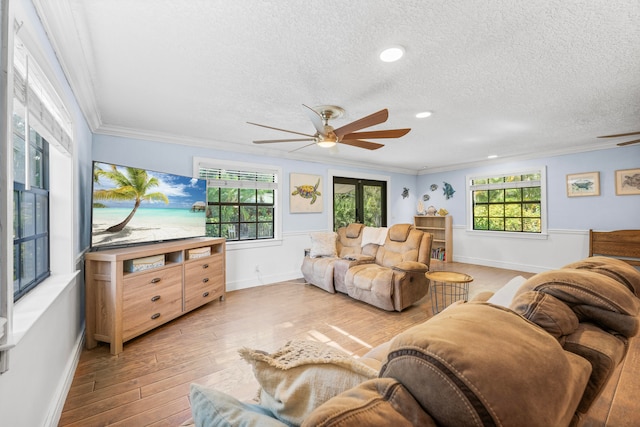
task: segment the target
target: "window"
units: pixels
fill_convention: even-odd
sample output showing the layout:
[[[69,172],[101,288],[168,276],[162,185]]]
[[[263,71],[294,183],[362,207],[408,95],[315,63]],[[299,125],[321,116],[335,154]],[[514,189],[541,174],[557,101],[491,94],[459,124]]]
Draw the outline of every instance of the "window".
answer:
[[[500,232],[535,233],[539,234],[545,232],[544,223],[544,170],[539,170],[517,173],[475,177],[470,178],[469,185],[471,205],[472,225],[473,230]]]
[[[60,153],[68,157],[71,151],[73,127],[70,116],[47,77],[17,35],[14,44],[13,71],[14,92],[13,97],[12,141],[13,153],[13,240],[14,302],[46,279],[50,274],[50,261],[52,253],[50,249],[50,187],[51,147],[55,147],[57,152],[54,157],[58,158]]]
[[[374,227],[386,227],[386,181],[381,181],[340,177],[333,177],[333,208],[334,230],[355,222]]]
[[[14,188],[13,195],[14,220],[13,231],[14,282],[13,287],[14,302],[49,276],[49,246],[48,242],[49,218],[49,198],[48,171],[49,167],[48,152],[48,143],[36,131],[29,127],[29,143],[25,145],[25,122],[23,118],[14,113],[13,120]]]
[[[277,210],[278,170],[260,170],[229,166],[228,168],[215,167],[200,163],[198,167],[198,176],[207,180],[207,194],[206,223],[207,235],[213,237],[223,237],[230,241],[241,241],[275,239],[277,233]]]

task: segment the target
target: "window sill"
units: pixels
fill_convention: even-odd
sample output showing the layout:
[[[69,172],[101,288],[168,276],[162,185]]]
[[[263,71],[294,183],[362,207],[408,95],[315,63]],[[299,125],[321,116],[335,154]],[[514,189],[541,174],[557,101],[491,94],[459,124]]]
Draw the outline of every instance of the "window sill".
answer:
[[[61,295],[74,283],[79,271],[73,273],[52,275],[34,289],[21,298],[13,307],[12,320],[12,327],[9,333],[9,346],[16,346],[29,330],[35,325],[38,320]]]
[[[475,230],[466,230],[466,234],[487,237],[506,238],[525,239],[544,240],[548,239],[548,233],[534,233],[512,232],[487,231]]]

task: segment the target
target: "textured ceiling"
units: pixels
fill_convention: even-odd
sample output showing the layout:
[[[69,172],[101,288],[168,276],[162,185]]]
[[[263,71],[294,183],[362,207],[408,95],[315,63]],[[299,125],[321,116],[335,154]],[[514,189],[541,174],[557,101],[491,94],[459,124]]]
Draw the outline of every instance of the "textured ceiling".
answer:
[[[487,162],[487,155],[500,154],[496,161],[584,151],[609,147],[626,139],[595,139],[598,135],[640,131],[640,4],[639,0],[453,1],[398,0],[392,1],[136,0],[33,0],[93,132],[163,140],[227,150],[307,160],[322,159],[332,162],[416,173],[457,168]],[[291,138],[295,135],[247,125],[250,121],[306,133],[315,133],[302,105],[335,104],[347,110],[344,116],[332,123],[335,128],[386,107],[389,111],[388,122],[366,130],[411,127],[412,131],[401,139],[376,140],[386,145],[375,152],[339,144],[338,150],[312,146],[291,152],[306,142],[254,145],[253,139]],[[383,63],[376,58],[381,49],[394,43],[404,47],[407,55],[397,63]],[[416,120],[415,113],[432,110],[433,117]]]

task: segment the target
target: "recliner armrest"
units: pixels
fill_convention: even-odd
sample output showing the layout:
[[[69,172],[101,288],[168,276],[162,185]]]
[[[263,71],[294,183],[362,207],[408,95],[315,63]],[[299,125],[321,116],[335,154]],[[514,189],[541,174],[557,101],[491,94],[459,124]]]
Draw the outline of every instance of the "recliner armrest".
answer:
[[[430,270],[426,264],[414,261],[404,261],[394,266],[393,265],[392,269],[398,271],[408,272],[413,273],[425,273]]]
[[[350,254],[341,258],[347,260],[351,261],[355,261],[359,262],[357,264],[369,262],[374,262],[375,258],[375,257],[369,255],[359,254]]]

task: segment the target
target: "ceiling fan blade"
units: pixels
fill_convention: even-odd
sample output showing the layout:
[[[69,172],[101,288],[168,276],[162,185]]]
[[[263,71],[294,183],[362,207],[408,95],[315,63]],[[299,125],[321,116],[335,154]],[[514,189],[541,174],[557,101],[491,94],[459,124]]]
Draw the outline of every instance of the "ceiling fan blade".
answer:
[[[293,153],[294,152],[310,146],[316,144],[316,142],[312,142],[314,143],[308,144],[303,146],[290,151],[289,152],[289,153]]]
[[[640,134],[640,132],[631,132],[629,133],[618,134],[612,135],[598,136],[598,138],[605,138],[620,137]]]
[[[398,138],[404,136],[412,129],[408,128],[399,129],[385,130],[364,132],[350,133],[343,136],[343,139],[365,139],[388,138]]]
[[[307,108],[307,113],[315,128],[321,136],[326,136],[324,124],[322,118],[318,112],[312,108],[304,104],[301,104]]]
[[[314,138],[302,138],[300,139],[285,139],[265,140],[254,140],[253,143],[258,144],[276,143],[287,142],[293,142],[310,141],[314,141],[315,144],[316,139]]]
[[[260,124],[255,123],[251,122],[246,122],[249,124],[266,128],[281,131],[300,135],[307,136],[313,138],[316,136],[312,135],[294,131],[278,128]]]
[[[388,109],[384,109],[370,115],[357,120],[334,130],[334,132],[338,138],[340,138],[350,133],[357,131],[361,129],[379,124],[385,122],[388,118]]]
[[[340,143],[353,146],[370,150],[375,150],[383,147],[384,145],[382,144],[366,141],[354,139],[349,139],[351,140],[343,140],[338,142]]]
[[[635,140],[629,141],[628,141],[616,144],[619,146],[624,146],[633,144],[638,143],[640,142],[640,139]]]

